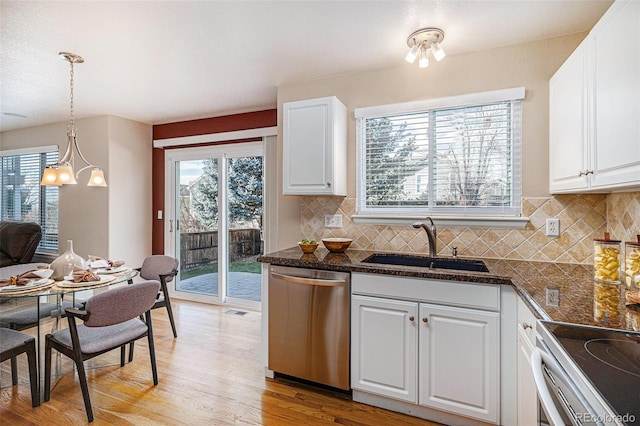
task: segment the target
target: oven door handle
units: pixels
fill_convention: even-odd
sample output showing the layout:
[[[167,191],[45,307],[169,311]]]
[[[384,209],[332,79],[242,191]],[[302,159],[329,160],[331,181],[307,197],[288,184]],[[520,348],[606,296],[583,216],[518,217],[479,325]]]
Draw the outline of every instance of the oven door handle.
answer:
[[[538,394],[540,398],[540,403],[543,407],[551,426],[564,426],[565,424],[553,400],[545,380],[543,370],[543,364],[546,364],[551,371],[557,374],[563,374],[559,371],[559,367],[553,358],[536,347],[533,351],[531,357],[532,370]]]

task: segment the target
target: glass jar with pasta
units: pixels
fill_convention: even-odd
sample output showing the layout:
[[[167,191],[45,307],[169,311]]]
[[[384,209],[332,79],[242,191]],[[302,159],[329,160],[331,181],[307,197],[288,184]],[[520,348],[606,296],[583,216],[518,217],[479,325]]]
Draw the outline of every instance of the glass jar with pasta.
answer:
[[[610,326],[618,326],[621,322],[621,314],[623,306],[621,294],[622,286],[618,283],[609,283],[594,281],[594,301],[593,305],[594,311],[594,320],[601,325]]]
[[[627,289],[634,291],[640,289],[640,235],[637,236],[638,242],[625,242],[625,257],[624,268],[625,282]]]
[[[605,239],[594,239],[594,279],[604,282],[621,283],[621,241],[617,240],[610,240],[609,233],[605,233]]]

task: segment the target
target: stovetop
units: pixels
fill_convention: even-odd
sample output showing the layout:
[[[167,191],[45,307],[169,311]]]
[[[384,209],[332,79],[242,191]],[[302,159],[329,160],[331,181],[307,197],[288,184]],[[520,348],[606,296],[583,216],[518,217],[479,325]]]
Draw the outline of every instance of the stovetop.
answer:
[[[620,416],[640,422],[640,334],[609,329],[548,322],[542,321],[543,325],[549,330],[586,378],[613,410]]]

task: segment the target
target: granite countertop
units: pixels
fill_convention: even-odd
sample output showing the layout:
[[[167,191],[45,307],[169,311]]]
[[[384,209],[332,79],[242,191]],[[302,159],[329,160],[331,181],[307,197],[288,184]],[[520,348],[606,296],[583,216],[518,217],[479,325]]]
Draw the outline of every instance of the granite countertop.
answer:
[[[258,257],[257,261],[276,265],[351,272],[373,273],[400,276],[473,282],[501,285],[512,285],[539,319],[640,332],[640,304],[625,304],[625,286],[598,282],[593,280],[593,271],[590,265],[491,259],[483,259],[490,272],[486,273],[366,263],[361,262],[367,257],[378,252],[359,250],[348,250],[344,253],[331,253],[324,248],[319,247],[313,254],[303,254],[298,247],[291,248]],[[558,290],[558,301],[557,306],[547,303],[547,289]]]

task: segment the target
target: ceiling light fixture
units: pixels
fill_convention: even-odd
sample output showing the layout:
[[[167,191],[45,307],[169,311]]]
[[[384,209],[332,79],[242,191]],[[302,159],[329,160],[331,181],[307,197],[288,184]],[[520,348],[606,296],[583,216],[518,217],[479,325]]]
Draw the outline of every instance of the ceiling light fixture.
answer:
[[[445,53],[440,44],[444,38],[444,31],[438,28],[423,28],[412,33],[407,39],[407,44],[410,49],[404,60],[412,64],[418,56],[420,56],[419,65],[420,68],[425,68],[429,66],[429,53],[431,52],[436,60],[439,61],[445,57]]]
[[[107,187],[107,184],[102,169],[88,162],[80,150],[77,140],[76,130],[74,118],[74,63],[83,63],[84,59],[80,56],[69,52],[60,52],[59,56],[70,63],[70,121],[67,127],[67,146],[64,156],[54,165],[50,165],[45,168],[40,185],[46,185],[59,186],[67,184],[77,184],[76,179],[81,172],[91,167],[92,171],[87,186]],[[75,151],[86,165],[74,174],[75,158]]]

